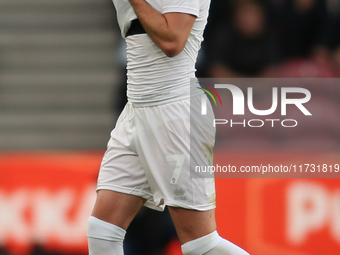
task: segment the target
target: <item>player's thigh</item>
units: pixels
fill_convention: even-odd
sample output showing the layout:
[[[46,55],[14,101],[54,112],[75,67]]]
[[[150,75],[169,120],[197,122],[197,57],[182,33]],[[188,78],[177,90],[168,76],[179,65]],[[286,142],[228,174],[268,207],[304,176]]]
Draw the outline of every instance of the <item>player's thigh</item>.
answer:
[[[93,211],[92,216],[120,227],[126,230],[129,225],[138,212],[144,204],[146,200],[143,198],[135,195],[125,194],[110,190],[99,190],[97,193],[97,197]]]
[[[198,238],[206,235],[216,230],[215,211],[214,209],[206,211],[201,211],[186,209],[178,207],[168,207],[170,215],[175,226],[180,242],[183,244],[187,242]]]

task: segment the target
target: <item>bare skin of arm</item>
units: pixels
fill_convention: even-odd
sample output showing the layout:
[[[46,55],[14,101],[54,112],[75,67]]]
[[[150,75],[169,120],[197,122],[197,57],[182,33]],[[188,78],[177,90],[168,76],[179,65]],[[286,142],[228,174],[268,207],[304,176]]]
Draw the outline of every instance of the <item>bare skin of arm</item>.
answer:
[[[162,14],[156,10],[149,4],[144,0],[129,0],[135,11],[137,15],[139,20],[147,33],[156,45],[169,57],[173,57],[179,54],[184,48],[187,41],[196,18],[195,16],[189,14],[181,13],[170,13]]]

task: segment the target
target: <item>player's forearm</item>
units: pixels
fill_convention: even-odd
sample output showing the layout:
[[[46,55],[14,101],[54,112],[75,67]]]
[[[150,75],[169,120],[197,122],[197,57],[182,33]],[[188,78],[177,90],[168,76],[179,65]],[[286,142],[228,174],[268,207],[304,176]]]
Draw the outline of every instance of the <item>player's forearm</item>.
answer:
[[[149,4],[144,0],[129,0],[135,11],[138,17],[138,18],[145,30],[154,42],[167,56],[171,57],[176,55],[180,53],[183,49],[185,45],[187,38],[183,38],[183,36],[178,32],[178,28],[171,26],[167,19],[165,15],[162,14],[156,10]]]

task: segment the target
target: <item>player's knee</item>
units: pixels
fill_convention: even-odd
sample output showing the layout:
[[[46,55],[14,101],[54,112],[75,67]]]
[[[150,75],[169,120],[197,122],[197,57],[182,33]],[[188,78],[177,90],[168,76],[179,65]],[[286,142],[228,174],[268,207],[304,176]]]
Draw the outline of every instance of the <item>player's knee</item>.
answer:
[[[107,222],[101,220],[95,217],[91,216],[90,216],[87,223],[87,235],[89,238],[93,238],[105,240],[113,242],[118,242],[122,244],[125,236],[126,231],[123,229],[117,226]]]
[[[210,255],[250,255],[248,253],[236,245],[222,238],[218,235],[217,230],[207,235],[194,240],[188,242],[182,245],[182,251],[184,255],[203,255],[201,254]]]
[[[186,255],[199,255],[204,254],[218,245],[221,240],[221,238],[217,233],[217,231],[214,231],[214,232],[194,240],[185,243],[181,246],[183,254]]]

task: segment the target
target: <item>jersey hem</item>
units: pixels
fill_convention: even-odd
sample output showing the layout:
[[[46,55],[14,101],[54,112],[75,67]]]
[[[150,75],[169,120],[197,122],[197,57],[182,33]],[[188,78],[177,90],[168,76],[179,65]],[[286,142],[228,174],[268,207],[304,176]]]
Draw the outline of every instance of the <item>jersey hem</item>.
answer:
[[[129,104],[130,102],[133,106],[134,107],[138,108],[143,107],[148,107],[162,105],[178,101],[185,100],[190,98],[190,94],[188,94],[186,95],[179,96],[172,98],[163,100],[154,102],[134,102],[129,100]]]
[[[154,102],[133,102],[133,101],[128,99],[128,103],[132,104],[133,107],[138,108],[156,106],[163,105],[183,100],[192,99],[201,95],[204,94],[201,90],[198,90],[194,92],[196,93],[191,93],[180,96],[179,96],[172,98]]]

